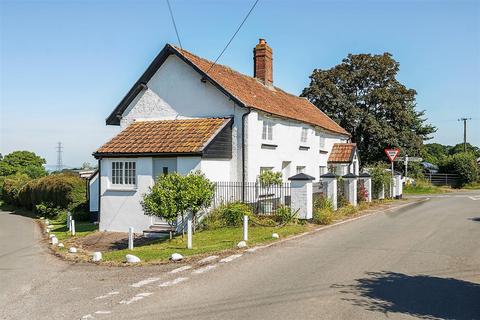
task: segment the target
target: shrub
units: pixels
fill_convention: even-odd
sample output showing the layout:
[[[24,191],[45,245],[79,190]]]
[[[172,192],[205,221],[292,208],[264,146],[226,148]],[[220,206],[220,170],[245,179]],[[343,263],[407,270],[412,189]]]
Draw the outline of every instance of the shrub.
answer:
[[[332,201],[323,195],[321,195],[314,200],[314,204],[313,205],[314,209],[324,209],[333,210],[333,206]]]
[[[32,180],[23,186],[18,195],[20,205],[28,209],[33,209],[37,204],[46,203],[50,204],[54,207],[58,207],[63,209],[72,210],[86,202],[86,184],[84,180],[77,176],[65,174],[56,174]]]
[[[379,162],[368,169],[371,176],[372,182],[372,190],[373,188],[372,196],[378,198],[381,190],[384,185],[385,195],[389,194],[391,179],[391,173],[385,170],[389,167],[384,162]]]
[[[331,210],[325,209],[315,209],[313,213],[313,222],[317,224],[326,225],[330,224],[333,222],[335,215]]]
[[[476,161],[475,154],[466,152],[468,153],[460,153],[450,156],[449,156],[442,161],[439,167],[440,171],[446,173],[455,173],[459,175],[460,179],[460,185],[463,186],[469,183],[475,182],[478,179],[479,171]]]
[[[201,225],[201,229],[214,229],[223,227],[227,226],[232,227],[237,227],[243,225],[243,216],[246,215],[250,217],[253,215],[249,206],[243,203],[239,202],[231,202],[233,203],[223,204],[209,212],[206,217],[202,220]]]
[[[274,217],[276,221],[282,225],[285,225],[297,221],[297,217],[298,209],[297,211],[293,211],[290,207],[282,205],[280,207],[275,210]]]
[[[35,205],[35,212],[39,215],[48,218],[52,219],[56,219],[62,211],[62,209],[58,207],[57,207],[52,203],[48,203],[42,202],[42,203]]]
[[[30,180],[29,176],[22,173],[18,173],[13,175],[4,177],[2,187],[2,198],[6,203],[14,205],[20,205],[19,196],[20,191]]]

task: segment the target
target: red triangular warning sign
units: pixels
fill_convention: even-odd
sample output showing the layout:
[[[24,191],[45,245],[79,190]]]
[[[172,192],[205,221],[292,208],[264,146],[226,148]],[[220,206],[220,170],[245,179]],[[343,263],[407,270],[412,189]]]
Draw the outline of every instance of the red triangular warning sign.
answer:
[[[386,149],[384,150],[387,156],[390,160],[392,162],[393,162],[400,152],[400,149],[396,148],[392,149]]]

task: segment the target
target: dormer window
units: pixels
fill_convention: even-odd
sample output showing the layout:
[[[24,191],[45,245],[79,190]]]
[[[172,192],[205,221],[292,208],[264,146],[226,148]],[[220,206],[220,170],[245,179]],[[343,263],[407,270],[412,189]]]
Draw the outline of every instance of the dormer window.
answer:
[[[268,120],[263,120],[262,137],[263,140],[273,140],[273,125],[272,121]]]
[[[302,128],[301,135],[301,141],[302,143],[306,143],[308,138],[308,128]]]

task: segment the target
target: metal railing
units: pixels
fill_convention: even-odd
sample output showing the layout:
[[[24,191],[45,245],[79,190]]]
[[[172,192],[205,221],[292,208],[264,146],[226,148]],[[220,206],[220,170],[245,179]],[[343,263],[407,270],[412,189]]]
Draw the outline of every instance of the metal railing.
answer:
[[[431,174],[433,173],[427,173],[426,172],[425,177],[431,184],[438,186],[452,186],[452,187],[460,185],[460,178],[457,174],[439,173]]]
[[[267,187],[263,186],[258,182],[215,182],[215,194],[212,206],[213,209],[223,204],[234,202],[241,202],[250,206],[255,214],[263,214],[268,215],[273,213],[280,205],[290,206],[291,198],[291,190],[290,183],[285,183],[274,185]]]

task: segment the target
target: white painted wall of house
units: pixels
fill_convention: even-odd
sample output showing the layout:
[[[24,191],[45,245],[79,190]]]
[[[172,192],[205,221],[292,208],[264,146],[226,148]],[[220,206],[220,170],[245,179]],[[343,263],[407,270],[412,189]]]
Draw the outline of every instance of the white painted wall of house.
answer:
[[[98,203],[99,205],[98,198],[99,194],[98,190],[99,186],[99,174],[95,174],[95,176],[90,179],[89,182],[89,211],[92,212],[98,212]]]
[[[312,176],[318,181],[320,174],[320,166],[327,167],[327,160],[334,143],[345,142],[346,137],[329,133],[300,122],[270,116],[258,111],[252,111],[248,116],[248,135],[247,156],[246,160],[248,169],[248,181],[255,181],[260,173],[260,167],[273,168],[273,170],[282,172],[284,181],[288,181],[288,178],[296,174],[297,166],[305,166],[305,173]],[[269,120],[273,122],[273,140],[262,140],[263,120]],[[308,128],[307,142],[301,142],[301,136],[302,128]],[[328,151],[325,153],[320,153],[320,136],[325,137],[325,145],[322,151]],[[270,149],[262,148],[262,144],[270,144],[277,145],[276,149]],[[290,162],[290,171],[283,167],[287,162]],[[299,150],[300,146],[305,146],[310,148],[307,150]]]

